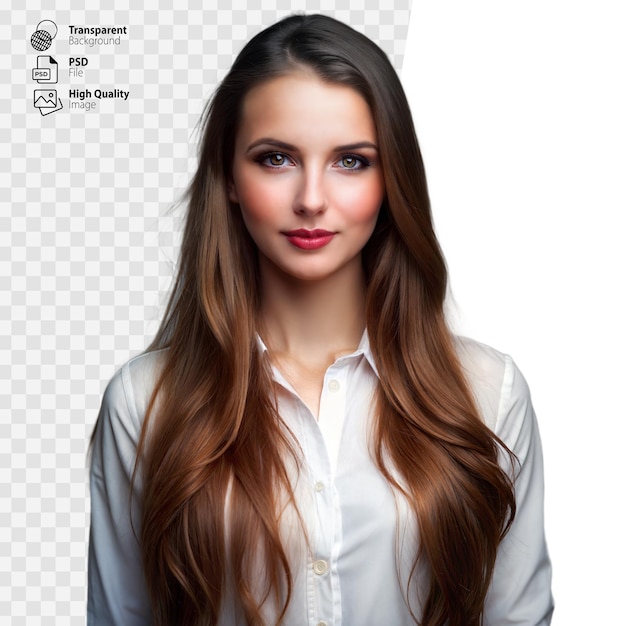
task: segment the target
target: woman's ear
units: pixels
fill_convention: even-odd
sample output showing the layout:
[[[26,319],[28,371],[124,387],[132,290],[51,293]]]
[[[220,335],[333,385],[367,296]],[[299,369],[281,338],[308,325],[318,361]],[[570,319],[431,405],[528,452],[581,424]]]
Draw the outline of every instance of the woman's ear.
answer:
[[[231,179],[228,184],[228,192],[229,200],[232,202],[237,204],[239,202],[238,197],[237,191],[233,180]]]

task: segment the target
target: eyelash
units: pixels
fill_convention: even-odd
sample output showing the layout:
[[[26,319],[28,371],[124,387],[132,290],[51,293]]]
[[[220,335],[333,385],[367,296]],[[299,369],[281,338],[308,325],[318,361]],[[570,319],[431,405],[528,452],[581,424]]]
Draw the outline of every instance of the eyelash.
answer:
[[[281,152],[270,152],[259,155],[255,160],[261,165],[270,169],[281,169],[288,162],[293,163],[293,160],[287,155]],[[340,167],[340,169],[350,172],[353,171],[359,171],[371,165],[370,161],[361,155],[348,153],[341,156],[335,163],[338,163],[346,159],[355,159],[358,165],[355,167]],[[283,157],[284,161],[283,165],[273,165],[268,162],[270,158],[275,157],[276,156]]]

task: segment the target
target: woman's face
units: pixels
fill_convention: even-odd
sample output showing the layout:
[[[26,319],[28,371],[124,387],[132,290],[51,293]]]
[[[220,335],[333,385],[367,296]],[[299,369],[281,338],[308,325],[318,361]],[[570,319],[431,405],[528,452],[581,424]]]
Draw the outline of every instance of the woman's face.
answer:
[[[361,251],[373,232],[384,194],[384,184],[374,122],[368,105],[358,92],[346,86],[323,82],[313,74],[302,71],[290,73],[264,82],[250,90],[244,99],[239,129],[236,137],[230,195],[231,201],[239,204],[246,227],[259,249],[261,269],[270,264],[281,272],[299,280],[321,280],[345,269],[360,270]]]

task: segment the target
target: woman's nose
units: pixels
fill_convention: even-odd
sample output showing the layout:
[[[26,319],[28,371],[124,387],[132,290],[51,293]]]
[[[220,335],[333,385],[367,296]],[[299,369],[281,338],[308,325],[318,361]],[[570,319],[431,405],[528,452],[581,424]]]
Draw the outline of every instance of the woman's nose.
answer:
[[[303,169],[297,193],[294,199],[294,211],[299,214],[314,215],[327,209],[327,200],[324,185],[324,177],[321,171]]]

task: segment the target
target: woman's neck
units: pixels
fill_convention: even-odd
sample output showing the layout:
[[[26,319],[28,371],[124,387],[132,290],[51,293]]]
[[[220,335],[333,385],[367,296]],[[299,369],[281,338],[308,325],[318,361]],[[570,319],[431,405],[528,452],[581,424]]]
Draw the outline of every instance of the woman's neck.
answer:
[[[327,367],[339,357],[355,350],[359,343],[365,328],[365,279],[360,260],[356,259],[357,263],[352,264],[321,281],[304,281],[295,279],[283,273],[274,266],[262,265],[261,272],[262,295],[260,322],[262,336],[271,353],[280,359],[286,358],[314,368]]]

